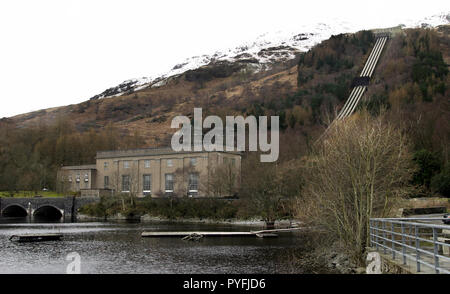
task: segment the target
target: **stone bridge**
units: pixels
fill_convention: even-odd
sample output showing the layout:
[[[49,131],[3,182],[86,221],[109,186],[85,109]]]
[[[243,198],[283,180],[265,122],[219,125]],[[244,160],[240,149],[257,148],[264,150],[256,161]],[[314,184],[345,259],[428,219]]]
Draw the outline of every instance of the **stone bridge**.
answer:
[[[22,198],[10,198],[6,197],[0,198],[0,216],[9,217],[24,217],[28,216],[33,217],[41,217],[55,219],[65,219],[74,220],[78,209],[86,204],[99,201],[99,197],[81,197],[68,196],[64,197],[58,197],[46,198],[42,197]]]

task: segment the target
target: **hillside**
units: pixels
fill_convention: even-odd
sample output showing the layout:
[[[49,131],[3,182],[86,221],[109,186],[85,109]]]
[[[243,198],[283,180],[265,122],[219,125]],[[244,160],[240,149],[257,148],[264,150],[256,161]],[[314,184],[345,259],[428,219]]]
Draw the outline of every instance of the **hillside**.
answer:
[[[297,80],[304,87],[310,87],[302,84],[306,75],[310,75],[313,69],[304,67],[298,77],[297,62],[298,58],[309,50],[313,55],[322,46],[327,46],[329,38],[335,39],[343,33],[357,31],[357,27],[344,23],[334,23],[330,25],[322,24],[306,27],[302,31],[280,32],[260,36],[255,40],[235,48],[190,58],[175,66],[169,71],[154,78],[144,78],[128,80],[99,94],[80,104],[51,108],[15,116],[6,120],[20,127],[26,127],[40,125],[52,125],[59,119],[63,118],[71,122],[79,132],[91,129],[99,129],[111,124],[123,134],[130,134],[136,131],[142,134],[149,146],[167,144],[167,134],[172,116],[191,113],[194,106],[215,107],[221,108],[225,105],[233,105],[233,111],[239,113],[248,108],[248,102],[256,97],[269,95],[281,97],[291,94],[297,93]],[[363,63],[366,52],[371,45],[370,39],[366,44],[355,44],[352,49],[356,55],[346,57],[347,67],[334,69],[340,73],[334,91],[339,91],[337,101],[329,101],[334,105],[345,99],[351,80],[358,69]],[[418,21],[406,23],[405,27],[429,27],[437,24],[448,23],[450,16],[443,14]],[[314,100],[312,112],[315,119],[318,114],[316,105],[319,98],[310,96]],[[324,42],[311,50],[317,43]],[[317,73],[324,74],[321,68]],[[337,43],[337,46],[347,45]],[[323,76],[322,78],[337,78]],[[335,58],[342,58],[338,54]]]
[[[130,91],[108,98],[95,97],[80,104],[48,109],[4,119],[0,123],[0,181],[2,190],[19,189],[38,189],[43,185],[53,187],[57,167],[64,165],[92,163],[97,150],[167,145],[174,130],[170,129],[171,118],[180,114],[191,116],[194,107],[202,107],[204,115],[279,115],[282,132],[280,136],[280,161],[296,158],[307,152],[313,142],[324,130],[348,97],[352,80],[361,69],[374,43],[374,35],[369,31],[361,31],[354,34],[341,34],[335,35],[304,53],[296,50],[294,58],[282,58],[270,63],[270,67],[263,70],[255,68],[255,64],[244,59],[236,60],[217,60],[195,69],[191,69],[165,79],[164,83],[156,87],[151,85]],[[425,150],[437,162],[428,173],[427,179],[420,178],[421,183],[428,187],[432,177],[448,166],[450,128],[448,122],[450,115],[448,66],[450,59],[449,25],[434,28],[405,29],[403,34],[393,37],[384,51],[362,104],[375,114],[381,105],[388,108],[393,123],[408,125],[416,151]]]
[[[48,109],[12,117],[9,121],[16,124],[20,127],[27,127],[42,124],[49,125],[61,118],[67,119],[76,126],[76,130],[83,131],[102,128],[110,123],[125,133],[137,130],[145,137],[148,145],[159,145],[167,139],[171,118],[180,114],[189,115],[193,110],[194,106],[202,106],[205,110],[208,104],[218,106],[227,104],[235,105],[236,111],[240,110],[238,105],[248,103],[243,91],[263,92],[267,87],[271,87],[275,84],[284,84],[281,94],[295,93],[297,80],[296,59],[278,63],[270,70],[254,73],[245,62],[225,62],[215,63],[195,70],[191,70],[170,79],[165,85],[158,87],[150,87],[128,94],[112,98],[92,99],[76,105]]]

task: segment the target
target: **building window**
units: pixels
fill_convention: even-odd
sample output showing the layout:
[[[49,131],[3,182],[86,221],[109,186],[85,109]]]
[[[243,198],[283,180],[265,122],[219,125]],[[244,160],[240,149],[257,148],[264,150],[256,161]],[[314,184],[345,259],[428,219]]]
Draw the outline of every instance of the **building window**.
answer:
[[[150,168],[150,160],[145,160],[144,163],[144,167],[146,168]]]
[[[80,181],[80,174],[77,174],[76,178],[76,182],[79,183]]]
[[[229,162],[229,159],[226,157],[223,158],[223,162],[226,166]]]
[[[128,169],[130,166],[130,162],[128,161],[124,161],[123,163],[123,167],[126,169]]]
[[[150,174],[146,174],[144,175],[143,176],[143,191],[144,195],[151,192],[151,176]]]
[[[231,160],[231,164],[233,167],[236,166],[236,162],[235,158],[232,158]]]
[[[173,162],[172,159],[168,159],[167,161],[167,165],[168,167],[172,167],[173,166]]]
[[[128,175],[122,175],[122,192],[130,192],[130,176]]]
[[[109,188],[109,176],[104,176],[104,187],[105,189]]]
[[[165,174],[165,192],[173,192],[174,188],[174,179],[173,174]]]
[[[198,177],[199,179],[198,173],[189,173],[189,179],[188,188],[189,192],[198,192]]]
[[[197,159],[196,158],[192,158],[190,159],[190,163],[192,166],[196,166],[197,162]]]
[[[104,162],[104,170],[108,170],[109,163],[108,162]]]

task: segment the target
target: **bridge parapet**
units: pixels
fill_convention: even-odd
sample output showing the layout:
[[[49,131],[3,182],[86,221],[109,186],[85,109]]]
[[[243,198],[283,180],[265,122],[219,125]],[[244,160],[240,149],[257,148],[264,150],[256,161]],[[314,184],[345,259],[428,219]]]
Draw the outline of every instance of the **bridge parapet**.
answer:
[[[43,207],[49,206],[58,209],[63,217],[67,219],[71,219],[75,217],[78,209],[82,206],[92,202],[96,202],[100,199],[96,197],[80,197],[68,196],[64,197],[46,197],[18,198],[0,197],[0,217],[3,213],[8,207],[17,206],[22,208],[26,211],[28,216],[33,216],[35,212],[39,209]]]

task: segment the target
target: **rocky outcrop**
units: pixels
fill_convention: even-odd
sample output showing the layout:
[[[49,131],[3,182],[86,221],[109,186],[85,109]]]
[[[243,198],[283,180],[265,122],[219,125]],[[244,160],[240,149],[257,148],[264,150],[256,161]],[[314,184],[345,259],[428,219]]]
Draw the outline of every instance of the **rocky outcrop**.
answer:
[[[234,73],[240,70],[245,66],[239,63],[221,62],[217,62],[194,70],[190,70],[184,73],[184,76],[187,81],[194,82],[204,82],[209,81],[215,78],[224,78],[230,76]]]
[[[316,250],[316,254],[317,258],[323,260],[325,265],[328,271],[333,273],[350,274],[365,273],[365,271],[360,268],[352,262],[349,256],[339,250],[339,244],[336,242],[330,246],[326,248],[321,248]]]

